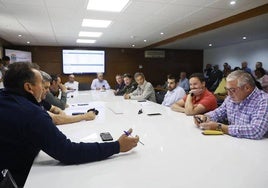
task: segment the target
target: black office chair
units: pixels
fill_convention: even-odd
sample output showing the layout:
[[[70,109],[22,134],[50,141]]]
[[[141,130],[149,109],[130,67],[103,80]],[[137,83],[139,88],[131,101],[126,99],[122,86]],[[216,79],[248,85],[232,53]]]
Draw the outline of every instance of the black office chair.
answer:
[[[78,89],[79,91],[90,90],[91,88],[90,84],[88,83],[80,83],[79,81]]]
[[[1,171],[0,178],[0,188],[18,188],[18,187],[9,170],[5,169]]]
[[[158,104],[162,104],[163,101],[166,93],[168,91],[157,91],[156,93],[155,91],[156,101]]]

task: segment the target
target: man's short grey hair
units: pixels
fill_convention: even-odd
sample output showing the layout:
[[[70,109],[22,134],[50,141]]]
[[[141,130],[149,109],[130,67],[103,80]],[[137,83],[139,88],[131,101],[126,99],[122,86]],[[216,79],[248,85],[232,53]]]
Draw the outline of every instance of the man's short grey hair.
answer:
[[[52,80],[51,76],[47,73],[43,71],[40,71],[41,74],[43,79],[43,82],[51,82]]]
[[[135,73],[134,77],[135,79],[139,76],[143,76],[141,77],[145,78],[144,74],[140,72],[136,72],[138,73]]]
[[[248,73],[242,70],[232,71],[227,77],[226,80],[228,82],[232,81],[237,80],[237,86],[240,87],[246,84],[248,84],[253,87],[257,86],[256,85],[254,80],[252,76]]]

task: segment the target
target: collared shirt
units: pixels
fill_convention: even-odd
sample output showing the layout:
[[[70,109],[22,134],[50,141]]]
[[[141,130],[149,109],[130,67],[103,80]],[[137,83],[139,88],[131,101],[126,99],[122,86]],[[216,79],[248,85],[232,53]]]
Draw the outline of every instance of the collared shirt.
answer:
[[[103,88],[104,85],[105,89],[108,89],[106,90],[110,89],[110,87],[109,83],[105,80],[99,81],[99,79],[97,78],[93,80],[91,85],[91,89],[94,90]]]
[[[267,133],[268,129],[268,94],[262,91],[257,88],[255,88],[251,94],[245,99],[241,103],[236,103],[228,96],[220,107],[213,111],[204,115],[208,115],[212,121],[222,121],[227,118],[229,123],[228,130],[229,134],[236,137],[245,138],[256,139],[260,139]]]
[[[129,94],[131,98],[132,99],[137,100],[141,100],[145,99],[153,102],[156,102],[155,93],[154,89],[151,83],[146,81],[146,79],[142,85],[138,85],[137,89],[131,93]]]
[[[196,96],[193,96],[192,98],[192,102],[195,106],[196,105],[200,104],[204,106],[206,110],[206,112],[208,112],[217,108],[217,101],[215,96],[209,91],[207,90],[209,89],[205,89],[205,90],[198,98],[198,100]],[[187,95],[183,97],[184,102],[185,102],[188,96],[189,95]]]
[[[176,87],[176,88],[171,91],[167,91],[167,93],[165,95],[164,99],[162,103],[162,105],[166,106],[170,106],[180,99],[184,97],[186,93],[185,93],[184,89],[179,86]]]
[[[72,82],[67,82],[64,84],[67,88],[69,91],[70,89],[78,91],[78,87],[79,83],[76,81]]]
[[[183,88],[185,91],[185,92],[189,91],[190,87],[189,84],[189,80],[186,78],[185,77],[182,81],[180,78],[179,85],[179,86]]]

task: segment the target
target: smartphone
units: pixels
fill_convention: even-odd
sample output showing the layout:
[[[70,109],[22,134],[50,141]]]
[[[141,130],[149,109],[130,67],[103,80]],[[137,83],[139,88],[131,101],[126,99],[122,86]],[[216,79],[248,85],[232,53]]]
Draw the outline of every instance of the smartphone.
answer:
[[[100,133],[100,138],[101,136],[102,141],[112,141],[113,139],[113,138],[109,132],[102,132],[104,133]]]
[[[138,100],[138,102],[146,102],[148,100],[144,99],[140,99],[142,100]]]
[[[162,115],[161,113],[148,113],[150,114],[146,114],[149,116]]]

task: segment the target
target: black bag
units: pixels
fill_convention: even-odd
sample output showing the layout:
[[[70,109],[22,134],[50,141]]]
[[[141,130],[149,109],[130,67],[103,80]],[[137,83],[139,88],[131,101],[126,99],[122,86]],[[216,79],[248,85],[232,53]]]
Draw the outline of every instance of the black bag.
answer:
[[[18,187],[13,178],[10,172],[6,169],[5,169],[1,171],[0,178],[0,188],[18,188]]]

